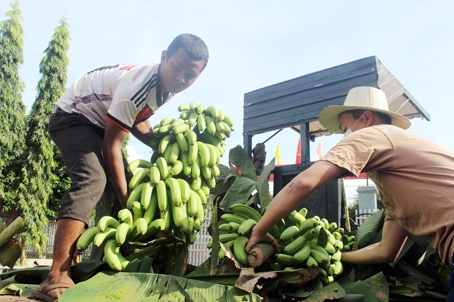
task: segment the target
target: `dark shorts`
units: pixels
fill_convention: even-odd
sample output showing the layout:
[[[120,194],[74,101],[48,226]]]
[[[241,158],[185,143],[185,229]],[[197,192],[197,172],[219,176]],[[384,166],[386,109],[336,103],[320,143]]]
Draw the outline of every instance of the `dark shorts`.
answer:
[[[70,218],[82,221],[88,224],[94,207],[101,197],[106,186],[107,177],[106,176],[102,154],[102,146],[104,131],[103,129],[94,125],[85,116],[78,114],[70,114],[60,111],[55,113],[51,116],[48,128],[49,133],[53,140],[61,151],[67,170],[70,175],[72,183],[71,188],[63,194],[61,207],[58,213],[58,218]]]

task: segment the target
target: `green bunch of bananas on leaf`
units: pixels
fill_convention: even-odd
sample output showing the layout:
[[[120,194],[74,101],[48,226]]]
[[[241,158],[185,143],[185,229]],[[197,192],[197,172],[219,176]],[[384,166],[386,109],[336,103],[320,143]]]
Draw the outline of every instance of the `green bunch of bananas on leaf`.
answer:
[[[189,244],[193,244],[204,220],[205,207],[212,189],[216,186],[217,177],[220,175],[219,166],[225,145],[225,140],[232,130],[234,122],[213,105],[202,111],[204,105],[194,103],[179,106],[180,115],[179,119],[163,118],[160,123],[153,128],[154,137],[150,144],[154,150],[150,160],[140,159],[133,160],[128,164],[127,171],[133,175],[128,184],[130,192],[125,208],[118,212],[118,217],[106,216],[101,217],[96,226],[87,229],[79,238],[76,246],[79,251],[83,251],[92,243],[99,248],[103,243],[105,259],[112,269],[119,271],[124,270],[129,262],[121,252],[121,246],[130,242],[148,242],[155,239],[167,236],[174,236]],[[196,124],[189,123],[189,114],[184,115],[185,109],[193,107],[192,111],[203,116],[213,114],[213,119],[219,123],[228,120],[230,126],[228,131],[209,133],[207,127],[203,130]],[[212,136],[207,140],[208,134]],[[218,117],[214,118],[215,112]]]
[[[319,270],[319,276],[306,285],[308,291],[317,289],[335,281],[335,278],[343,272],[343,265],[341,261],[341,253],[352,249],[356,239],[353,235],[347,235],[342,227],[338,227],[337,222],[330,222],[326,219],[318,216],[307,217],[308,211],[305,207],[298,211],[293,211],[279,223],[274,226],[269,232],[283,248],[267,264],[272,270],[291,270],[305,268],[315,268]],[[219,242],[229,249],[239,264],[244,267],[248,265],[248,257],[245,248],[253,228],[260,219],[262,215],[250,206],[242,204],[237,204],[230,208],[231,212],[224,213],[220,216],[219,231]],[[219,258],[225,257],[224,249],[219,249]],[[208,247],[212,248],[213,238],[208,243]]]

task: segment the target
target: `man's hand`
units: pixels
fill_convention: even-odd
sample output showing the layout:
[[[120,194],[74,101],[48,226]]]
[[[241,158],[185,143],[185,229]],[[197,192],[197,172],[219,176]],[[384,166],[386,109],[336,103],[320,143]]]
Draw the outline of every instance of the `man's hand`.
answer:
[[[268,233],[264,234],[266,235],[261,235],[257,232],[253,230],[253,231],[246,246],[246,252],[249,253],[253,246],[260,243],[270,243],[274,248],[276,252],[280,252],[280,248],[278,244],[272,236]]]

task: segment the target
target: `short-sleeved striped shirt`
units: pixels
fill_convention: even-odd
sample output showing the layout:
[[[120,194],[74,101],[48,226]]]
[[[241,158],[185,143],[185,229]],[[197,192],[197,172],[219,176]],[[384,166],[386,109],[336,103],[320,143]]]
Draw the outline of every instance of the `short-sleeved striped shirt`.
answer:
[[[170,100],[173,94],[167,94],[162,98],[159,88],[159,64],[152,65],[118,65],[102,67],[92,71],[78,78],[56,103],[57,106],[69,113],[73,112],[82,114],[88,118],[94,124],[105,129],[106,120],[111,121],[124,130],[129,132],[135,123],[141,122],[147,119],[151,116],[166,102]]]

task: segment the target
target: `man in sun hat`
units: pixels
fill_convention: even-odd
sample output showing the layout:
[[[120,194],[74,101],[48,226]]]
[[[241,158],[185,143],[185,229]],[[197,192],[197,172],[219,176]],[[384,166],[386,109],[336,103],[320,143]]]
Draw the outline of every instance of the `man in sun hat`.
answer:
[[[358,176],[362,172],[367,172],[368,177],[374,181],[381,199],[387,210],[381,242],[369,246],[359,250],[343,253],[341,261],[357,264],[367,264],[390,263],[395,259],[407,235],[411,234],[420,237],[435,249],[446,264],[450,264],[454,256],[454,153],[440,145],[405,131],[410,125],[409,119],[400,114],[389,111],[386,96],[382,90],[372,87],[357,87],[350,90],[343,105],[326,107],[320,114],[319,120],[322,125],[334,133],[344,133],[344,138],[337,144],[321,159],[299,174],[276,195],[263,217],[255,227],[246,248],[248,252],[256,243],[269,242],[279,251],[279,247],[268,231],[271,227],[298,207],[315,191],[332,180],[350,175]],[[454,277],[450,276],[450,288],[454,288]],[[452,289],[447,299],[452,299],[453,295]]]

